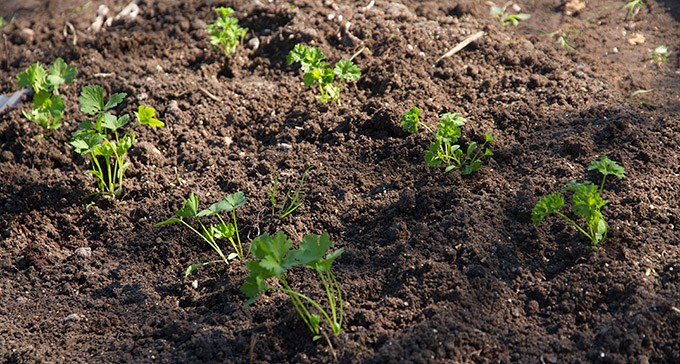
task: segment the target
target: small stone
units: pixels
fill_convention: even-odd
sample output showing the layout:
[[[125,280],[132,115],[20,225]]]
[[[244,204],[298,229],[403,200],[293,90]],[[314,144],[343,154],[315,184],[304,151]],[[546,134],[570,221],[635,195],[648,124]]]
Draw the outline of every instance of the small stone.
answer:
[[[253,50],[257,50],[258,49],[260,45],[260,41],[258,37],[254,37],[247,42],[247,47]]]
[[[314,39],[316,38],[318,34],[316,30],[312,28],[306,28],[302,30],[301,31],[300,33],[304,36],[309,38]]]
[[[35,39],[35,33],[32,29],[28,28],[24,28],[19,32],[19,36],[23,43],[33,43]]]
[[[87,258],[91,257],[92,253],[92,251],[90,247],[80,247],[82,248],[77,248],[75,251],[75,255],[80,257]]]
[[[149,98],[147,97],[149,97],[147,93],[143,92],[137,95],[137,99],[140,101],[147,99]]]
[[[290,144],[286,143],[279,143],[277,146],[278,149],[283,150],[287,150],[291,149],[292,146]]]
[[[175,100],[171,100],[168,104],[165,111],[166,113],[173,114],[177,115],[178,114],[182,111],[181,110],[178,105],[178,102]]]
[[[76,322],[81,320],[81,318],[77,313],[73,313],[69,315],[64,319],[64,321],[69,322],[76,321]]]
[[[21,296],[17,298],[16,301],[19,304],[24,304],[28,302],[28,299],[24,297],[21,297]]]
[[[6,162],[13,161],[15,158],[15,156],[12,151],[6,150],[5,150],[0,153],[0,158],[1,160]]]

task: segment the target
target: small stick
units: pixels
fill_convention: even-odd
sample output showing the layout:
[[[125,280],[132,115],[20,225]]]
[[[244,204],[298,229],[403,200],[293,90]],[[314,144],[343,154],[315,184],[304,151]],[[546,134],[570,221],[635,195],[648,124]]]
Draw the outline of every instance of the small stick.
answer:
[[[253,363],[254,355],[254,348],[256,343],[259,336],[259,333],[256,333],[251,336],[250,351],[249,349],[250,358],[250,362],[251,364]]]
[[[453,48],[443,55],[435,62],[434,66],[436,67],[436,64],[443,59],[451,56],[455,54],[467,46],[471,43],[482,37],[485,34],[482,30],[468,37],[458,44]]]
[[[198,86],[199,90],[203,92],[206,96],[215,101],[220,102],[221,102],[221,99],[208,91],[204,88],[200,86]]]

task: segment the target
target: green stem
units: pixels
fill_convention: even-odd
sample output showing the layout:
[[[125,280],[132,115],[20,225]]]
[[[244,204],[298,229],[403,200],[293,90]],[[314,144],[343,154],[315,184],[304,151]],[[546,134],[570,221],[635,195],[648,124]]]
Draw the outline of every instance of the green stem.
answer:
[[[217,244],[212,237],[212,235],[206,228],[202,223],[198,217],[196,217],[196,219],[205,232],[207,234],[206,235],[210,237],[210,239],[207,238],[185,222],[181,219],[179,220],[182,222],[188,227],[205,240],[220,256],[224,261],[224,262],[228,264],[228,261]]]
[[[243,250],[238,229],[236,216],[235,215],[235,209],[232,209],[232,214],[235,230],[236,235],[238,243],[239,249],[236,254],[239,254],[239,257],[242,261],[245,257],[243,253]]]
[[[565,215],[559,212],[560,211],[556,211],[554,212],[560,216],[561,216],[567,220],[575,227],[592,241],[594,241],[594,236],[589,234],[584,230],[576,223],[571,219]]]

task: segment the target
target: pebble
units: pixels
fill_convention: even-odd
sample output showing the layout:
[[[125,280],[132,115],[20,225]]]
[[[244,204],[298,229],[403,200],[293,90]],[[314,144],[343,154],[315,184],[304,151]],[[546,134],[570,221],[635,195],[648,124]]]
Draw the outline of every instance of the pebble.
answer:
[[[147,99],[149,98],[147,97],[149,97],[147,93],[143,92],[138,95],[137,94],[137,99],[140,101]]]
[[[312,28],[306,28],[300,31],[301,34],[307,37],[314,39],[316,38],[318,34],[316,30]]]
[[[21,296],[17,298],[16,301],[19,304],[24,304],[28,302],[28,299],[24,297],[21,297]]]
[[[165,111],[166,113],[175,114],[175,115],[179,114],[181,110],[180,109],[176,100],[171,100],[168,104]]]
[[[253,49],[251,50],[256,50],[258,49],[260,45],[260,41],[258,37],[254,37],[248,41],[247,44],[248,48]]]
[[[277,146],[278,149],[283,150],[287,150],[291,149],[292,146],[290,144],[286,143],[279,143]]]
[[[75,251],[75,255],[79,256],[80,257],[87,258],[91,257],[92,253],[92,251],[90,247],[80,247],[82,248],[77,248]]]
[[[28,28],[23,28],[19,33],[19,39],[24,43],[33,43],[35,39],[35,33],[32,29]]]
[[[0,158],[1,160],[6,162],[13,161],[15,158],[15,156],[12,151],[6,150],[5,150],[0,153]]]
[[[77,313],[73,313],[69,315],[64,319],[67,322],[76,321],[80,321],[81,319],[81,318]]]

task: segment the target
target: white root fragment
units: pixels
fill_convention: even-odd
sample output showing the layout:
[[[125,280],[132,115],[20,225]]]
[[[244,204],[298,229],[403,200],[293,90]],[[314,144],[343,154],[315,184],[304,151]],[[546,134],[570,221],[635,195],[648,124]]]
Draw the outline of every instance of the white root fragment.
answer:
[[[434,67],[443,59],[451,56],[455,54],[463,49],[471,43],[482,37],[485,34],[483,30],[468,37],[454,47],[443,55],[435,62]]]
[[[140,11],[139,7],[136,0],[134,0],[128,4],[125,8],[118,13],[114,19],[116,21],[121,20],[121,19],[125,21],[131,21],[135,19],[138,15]]]
[[[106,15],[108,15],[109,11],[109,7],[103,4],[101,5],[100,5],[96,13],[96,17],[94,22],[87,28],[87,31],[95,33],[99,32],[104,24],[106,20]]]
[[[77,43],[77,35],[74,26],[69,22],[67,22],[64,27],[63,32],[63,36],[66,37],[68,36],[68,32],[70,29],[70,31],[73,35],[73,40],[72,44],[75,46]]]

